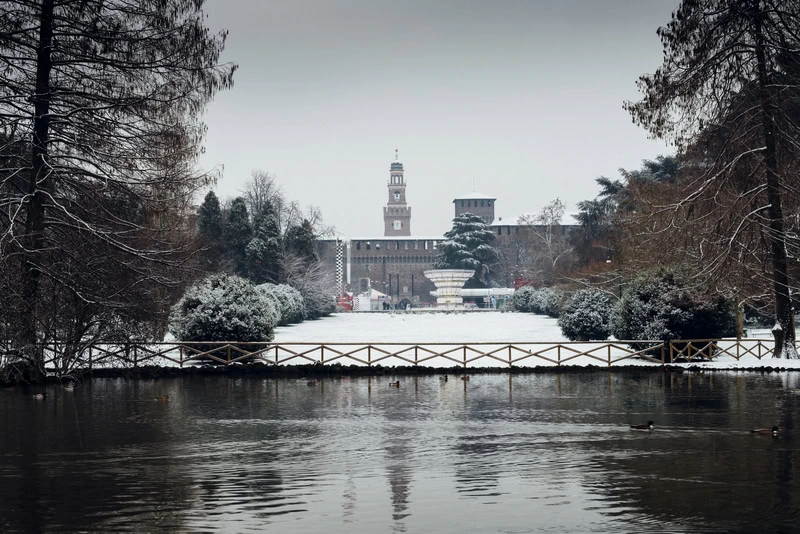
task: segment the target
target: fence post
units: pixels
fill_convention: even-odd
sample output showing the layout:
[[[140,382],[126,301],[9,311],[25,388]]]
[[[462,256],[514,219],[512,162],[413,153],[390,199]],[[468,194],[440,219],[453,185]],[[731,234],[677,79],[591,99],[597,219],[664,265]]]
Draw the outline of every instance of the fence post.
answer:
[[[508,347],[508,353],[509,367],[513,367],[512,358],[512,349],[510,344]]]
[[[227,354],[227,364],[225,365],[230,365],[231,359],[231,347],[229,343],[227,346],[226,352]]]
[[[368,366],[371,367],[371,345],[368,345]]]
[[[463,347],[463,367],[466,368],[467,366],[467,348],[465,344]]]
[[[610,367],[612,365],[611,356],[611,344],[608,344],[607,349],[608,366]]]
[[[557,366],[560,366],[561,364],[561,346],[559,343],[557,346]]]
[[[673,341],[671,340],[669,340],[669,350],[670,364],[674,363],[674,352]]]
[[[414,361],[415,359],[414,365],[417,366],[418,366],[418,345],[415,345],[414,348]]]
[[[665,346],[663,342],[662,341],[661,347],[661,351],[660,349],[661,355],[661,361],[662,367],[665,363]]]
[[[324,350],[325,346],[323,345],[320,346],[321,357],[320,361],[323,365],[324,363]]]
[[[179,348],[179,364],[182,369],[184,362],[184,349],[183,345],[180,345]]]

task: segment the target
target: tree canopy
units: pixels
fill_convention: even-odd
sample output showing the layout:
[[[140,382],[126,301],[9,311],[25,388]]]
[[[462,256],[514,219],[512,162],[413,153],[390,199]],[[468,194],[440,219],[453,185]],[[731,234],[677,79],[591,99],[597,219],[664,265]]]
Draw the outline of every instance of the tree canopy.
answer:
[[[683,0],[668,24],[658,30],[664,47],[664,64],[653,74],[640,77],[639,86],[644,96],[640,102],[624,104],[637,123],[644,126],[655,136],[671,140],[691,159],[681,172],[684,176],[673,186],[643,192],[651,207],[640,214],[638,226],[652,238],[652,249],[666,250],[666,244],[687,262],[691,262],[707,285],[748,298],[769,289],[772,293],[776,323],[786,339],[776,339],[775,355],[797,356],[793,344],[795,332],[790,290],[798,281],[789,264],[789,256],[800,254],[800,241],[790,229],[797,204],[796,176],[800,150],[800,67],[800,4],[794,0]],[[743,291],[742,283],[751,287]]]
[[[99,326],[102,314],[166,312],[165,289],[181,284],[175,271],[185,264],[182,223],[194,192],[215,177],[193,169],[196,156],[200,155],[206,128],[198,118],[217,91],[231,87],[236,66],[220,64],[226,33],[213,34],[205,26],[202,0],[81,0],[6,0],[0,4],[0,127],[1,153],[11,148],[20,155],[0,167],[0,257],[3,264],[3,292],[15,296],[10,304],[19,316],[17,342],[28,344],[59,332],[43,323],[49,310],[70,302],[88,314],[83,334]]]

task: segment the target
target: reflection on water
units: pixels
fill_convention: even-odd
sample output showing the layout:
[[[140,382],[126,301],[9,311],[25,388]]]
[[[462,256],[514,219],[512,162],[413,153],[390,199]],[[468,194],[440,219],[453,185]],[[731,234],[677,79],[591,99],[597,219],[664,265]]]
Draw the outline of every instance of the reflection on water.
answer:
[[[794,421],[800,402],[798,376],[726,374],[680,375],[644,372],[641,376],[588,372],[571,374],[473,376],[470,381],[400,377],[400,389],[387,386],[392,377],[328,379],[309,387],[306,380],[274,380],[195,377],[156,381],[94,380],[69,391],[52,387],[43,401],[21,388],[0,391],[0,531],[123,531],[428,532],[472,532],[791,531],[800,521],[794,469]],[[778,438],[751,435],[749,428],[776,424],[785,429]],[[655,420],[654,432],[630,431],[629,424]]]

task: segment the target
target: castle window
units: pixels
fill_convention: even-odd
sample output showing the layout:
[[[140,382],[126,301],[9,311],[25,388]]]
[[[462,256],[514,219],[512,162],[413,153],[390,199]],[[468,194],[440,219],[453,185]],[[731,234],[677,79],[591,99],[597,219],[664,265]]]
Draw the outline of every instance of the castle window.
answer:
[[[393,221],[393,229],[396,230],[400,230],[402,227],[402,223],[400,220],[397,220]]]
[[[481,200],[480,203],[481,207],[484,207],[484,200]]]
[[[361,245],[360,241],[357,241],[356,244],[356,250],[361,250]]]
[[[461,200],[460,203],[462,208],[465,207],[465,203],[464,200]]]
[[[418,241],[415,240],[414,243],[414,248],[416,251],[419,247],[419,245]]]
[[[407,250],[408,250],[409,246],[408,245],[408,241],[404,241],[404,249]]]
[[[497,229],[498,235],[502,235],[502,227],[498,227],[498,231]]]
[[[487,201],[488,207],[491,207],[492,203],[492,201],[490,200]]]
[[[370,242],[366,242],[366,250],[370,250],[371,248],[371,246]]]

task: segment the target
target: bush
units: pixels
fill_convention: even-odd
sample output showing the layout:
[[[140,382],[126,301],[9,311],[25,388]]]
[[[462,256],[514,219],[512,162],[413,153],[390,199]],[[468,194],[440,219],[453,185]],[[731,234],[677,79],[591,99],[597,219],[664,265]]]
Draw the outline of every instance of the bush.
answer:
[[[731,300],[718,296],[706,296],[682,287],[681,280],[684,276],[679,272],[666,269],[661,269],[640,274],[629,283],[622,292],[622,297],[612,313],[611,330],[616,338],[626,340],[712,339],[734,335],[736,330],[735,308]]]
[[[564,296],[562,291],[554,288],[536,288],[529,286],[524,286],[516,290],[513,297],[513,301],[516,311],[547,315],[554,317],[558,317]]]
[[[237,276],[222,274],[215,274],[191,286],[177,304],[173,307],[170,319],[169,330],[176,339],[183,341],[229,341],[250,342],[269,341],[273,339],[274,329],[278,321],[278,315],[272,302],[247,281]]]
[[[279,315],[278,324],[282,326],[301,322],[304,320],[305,304],[302,296],[300,292],[288,285],[284,284],[275,285],[267,283],[258,286],[258,290],[264,297],[272,302],[277,302],[279,306]]]
[[[513,296],[513,304],[515,309],[520,312],[530,312],[529,304],[529,300],[535,290],[532,286],[523,286],[516,290]]]
[[[557,321],[564,336],[573,341],[607,340],[610,334],[610,318],[614,304],[611,297],[605,292],[595,289],[583,289],[574,293],[562,310]]]
[[[564,296],[562,291],[554,288],[541,288],[534,291],[528,301],[530,311],[533,313],[547,315],[556,318],[559,314]]]

